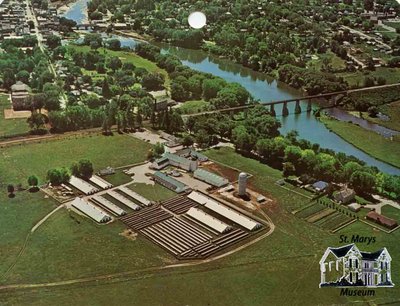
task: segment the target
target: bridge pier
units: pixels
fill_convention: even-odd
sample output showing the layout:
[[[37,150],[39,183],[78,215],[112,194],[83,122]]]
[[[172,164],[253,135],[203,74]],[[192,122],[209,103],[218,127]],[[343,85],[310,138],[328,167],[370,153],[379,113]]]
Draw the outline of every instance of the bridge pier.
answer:
[[[270,106],[270,110],[271,116],[276,117],[276,112],[275,111],[274,104],[271,104]]]
[[[300,100],[296,100],[295,110],[295,114],[300,114],[301,112]]]
[[[307,111],[308,113],[312,111],[312,104],[311,99],[308,100]]]
[[[282,116],[285,117],[289,115],[289,110],[287,106],[287,102],[285,102],[283,103],[282,112]]]

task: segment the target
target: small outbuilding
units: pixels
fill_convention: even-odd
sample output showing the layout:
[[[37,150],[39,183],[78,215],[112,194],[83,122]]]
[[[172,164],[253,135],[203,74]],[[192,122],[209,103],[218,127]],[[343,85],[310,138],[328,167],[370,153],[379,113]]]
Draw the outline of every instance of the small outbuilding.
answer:
[[[319,181],[317,182],[312,185],[313,189],[317,192],[324,192],[327,188],[330,185],[326,182],[322,181]]]
[[[334,198],[337,202],[345,204],[349,203],[355,200],[355,195],[356,195],[354,190],[349,188],[344,188],[346,189],[343,189],[334,194]]]

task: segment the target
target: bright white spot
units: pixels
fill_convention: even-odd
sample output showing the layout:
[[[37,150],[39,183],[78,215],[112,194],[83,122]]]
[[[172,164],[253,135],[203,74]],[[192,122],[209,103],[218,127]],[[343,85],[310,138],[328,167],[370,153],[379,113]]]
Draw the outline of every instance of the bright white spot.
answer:
[[[203,28],[206,24],[207,19],[206,18],[205,14],[201,12],[194,12],[190,14],[188,18],[189,25],[193,28],[198,29]]]

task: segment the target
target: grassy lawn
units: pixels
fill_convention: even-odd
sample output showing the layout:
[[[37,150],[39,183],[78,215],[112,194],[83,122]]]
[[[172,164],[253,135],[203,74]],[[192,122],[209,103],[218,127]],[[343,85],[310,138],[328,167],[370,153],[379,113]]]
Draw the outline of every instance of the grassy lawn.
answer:
[[[185,102],[182,104],[180,104],[179,109],[184,114],[192,114],[200,112],[204,110],[208,107],[209,103],[203,100],[192,100],[194,101],[189,101]]]
[[[99,225],[86,218],[61,208],[33,234],[28,242],[27,247],[9,276],[3,283],[36,282],[41,282],[62,280],[127,271],[153,266],[160,266],[167,262],[175,260],[163,250],[142,237],[138,237],[133,241],[121,235],[125,228],[122,223],[118,221],[108,225]]]
[[[382,77],[386,79],[388,84],[394,84],[400,82],[400,68],[378,67],[375,71],[371,71],[368,75],[360,71],[352,72],[338,73],[335,75],[343,77],[345,81],[347,81],[350,87],[362,87],[364,83],[364,80],[366,76],[374,77],[379,78],[377,77]]]
[[[372,131],[367,130],[354,124],[324,117],[321,117],[321,121],[325,124],[327,128],[337,134],[348,142],[372,156],[385,162],[393,165],[400,168],[400,141],[399,137],[394,137],[394,140],[387,139]]]
[[[1,226],[0,237],[0,281],[3,274],[14,261],[15,257],[19,252],[24,242],[27,235],[35,224],[56,207],[56,203],[50,199],[45,199],[42,192],[33,193],[25,192],[17,192],[16,197],[12,199],[8,198],[7,194],[2,191],[0,194],[0,222]],[[0,186],[4,190],[5,186]]]
[[[391,103],[379,106],[379,110],[384,114],[390,117],[389,120],[382,120],[378,118],[374,118],[369,116],[367,112],[363,112],[363,117],[368,120],[375,123],[386,127],[395,130],[400,131],[400,101],[396,101]]]
[[[145,184],[141,183],[136,183],[126,186],[151,201],[162,201],[173,197],[176,196],[176,193],[158,184],[152,185]]]
[[[4,109],[10,109],[11,107],[9,99],[9,96],[4,94],[0,94],[0,137],[25,133],[29,132],[29,126],[26,121],[26,119],[7,119],[7,121],[4,117]]]
[[[318,59],[314,60],[315,59],[311,60],[308,64],[308,67],[315,70],[320,71],[323,65],[323,61],[326,57],[329,61],[330,65],[334,70],[338,69],[342,69],[346,67],[346,65],[345,61],[332,52],[330,51],[329,51],[324,54],[318,54]]]
[[[145,161],[150,145],[135,138],[125,135],[114,134],[116,135],[109,137],[98,135],[82,137],[78,136],[74,137],[66,138],[62,140],[51,140],[32,144],[13,146],[0,149],[0,181],[7,183],[25,183],[28,176],[34,174],[38,176],[42,182],[44,181],[48,170],[55,167],[60,167],[64,166],[69,167],[72,163],[84,158],[91,160],[96,171],[108,166],[116,167],[139,162]]]
[[[150,72],[159,72],[165,76],[165,85],[168,89],[170,84],[169,76],[166,70],[159,68],[155,63],[141,57],[132,52],[122,51],[115,51],[103,48],[99,48],[98,51],[103,54],[105,54],[110,57],[119,57],[123,63],[128,62],[133,64],[137,67],[143,68]],[[69,45],[68,47],[76,50],[82,52],[88,52],[92,49],[88,46]]]
[[[265,205],[265,211],[273,220],[277,227],[272,235],[241,251],[223,259],[195,267],[177,268],[143,274],[139,273],[126,277],[121,277],[112,281],[106,280],[69,286],[18,291],[0,292],[0,299],[4,305],[26,304],[43,305],[70,305],[73,299],[75,305],[109,305],[110,301],[117,305],[130,305],[134,299],[136,305],[329,305],[338,304],[345,305],[356,303],[363,305],[371,302],[375,304],[390,303],[396,304],[400,295],[400,288],[379,289],[374,298],[362,297],[346,297],[340,295],[340,289],[317,289],[320,279],[319,260],[327,247],[340,245],[340,235],[347,235],[350,240],[353,234],[364,236],[376,236],[375,244],[360,243],[356,245],[363,251],[375,251],[386,246],[391,254],[399,254],[400,248],[398,241],[400,237],[400,231],[388,234],[375,230],[371,227],[360,222],[356,222],[334,234],[328,232],[295,217],[287,211],[305,201],[303,197],[284,190],[273,183],[281,176],[280,172],[258,162],[241,156],[230,149],[223,148],[218,150],[212,150],[205,152],[209,157],[222,163],[228,161],[231,166],[242,169],[254,175],[250,181],[251,186],[273,197],[277,201]],[[393,256],[392,268],[396,270],[400,263],[400,258]],[[94,260],[91,264],[98,258],[96,253],[103,254],[102,245],[95,245],[101,250],[93,252]],[[99,266],[100,275],[111,268],[106,264]],[[43,236],[50,231],[52,224],[48,223],[49,228],[42,227],[40,232]],[[400,283],[400,274],[391,273],[395,284]],[[125,266],[128,261],[124,258],[118,258]],[[62,228],[65,229],[65,222],[61,220]],[[81,249],[82,243],[75,248]],[[70,237],[69,230],[65,236]],[[133,254],[132,261],[137,260]],[[108,248],[110,252],[116,250]],[[75,271],[76,267],[69,267]]]
[[[398,209],[389,205],[384,205],[386,206],[383,206],[381,211],[383,215],[393,219],[399,222],[400,224],[400,209]]]
[[[118,170],[115,174],[103,177],[104,179],[115,186],[118,186],[129,182],[132,181],[131,177],[122,172],[122,170]]]

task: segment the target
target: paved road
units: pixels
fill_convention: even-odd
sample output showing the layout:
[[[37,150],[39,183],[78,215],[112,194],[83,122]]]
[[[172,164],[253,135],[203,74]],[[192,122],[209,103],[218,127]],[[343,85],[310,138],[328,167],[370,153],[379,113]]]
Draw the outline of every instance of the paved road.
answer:
[[[364,32],[357,30],[351,28],[347,26],[342,26],[341,28],[349,30],[352,33],[357,34],[370,40],[372,40],[384,47],[388,49],[389,51],[391,48],[391,46],[381,41],[374,37],[364,33]]]

